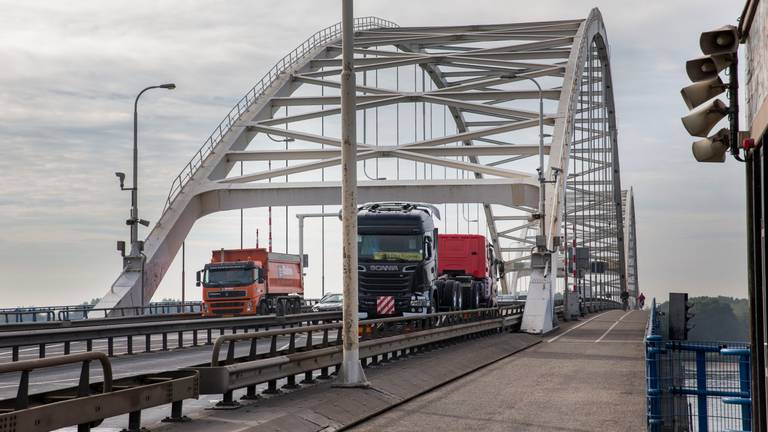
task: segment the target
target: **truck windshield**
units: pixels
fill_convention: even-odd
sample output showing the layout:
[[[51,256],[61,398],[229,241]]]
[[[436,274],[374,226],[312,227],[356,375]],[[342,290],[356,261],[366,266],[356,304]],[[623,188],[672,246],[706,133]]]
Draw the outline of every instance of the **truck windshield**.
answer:
[[[205,273],[205,278],[204,282],[206,286],[233,286],[248,285],[254,283],[254,269],[240,268],[210,268]]]
[[[422,249],[422,235],[376,235],[358,235],[358,256],[360,259],[376,261],[405,261],[412,262],[423,260]]]

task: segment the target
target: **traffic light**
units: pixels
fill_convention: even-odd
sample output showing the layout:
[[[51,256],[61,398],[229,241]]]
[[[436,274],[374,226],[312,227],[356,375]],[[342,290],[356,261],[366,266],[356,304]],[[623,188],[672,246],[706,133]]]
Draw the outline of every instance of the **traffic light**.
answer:
[[[737,52],[739,43],[738,30],[733,26],[725,26],[718,29],[702,33],[700,37],[700,47],[705,56],[687,61],[686,71],[693,84],[681,89],[681,96],[691,112],[682,118],[683,124],[690,135],[703,138],[692,143],[692,153],[698,162],[724,162],[726,153],[730,148],[731,154],[738,155],[738,108],[737,91],[738,87],[737,76]],[[709,136],[712,129],[727,115],[730,120],[730,129],[722,129],[714,135]],[[724,84],[719,74],[727,68],[729,72],[729,84]],[[729,105],[716,98],[728,89]]]

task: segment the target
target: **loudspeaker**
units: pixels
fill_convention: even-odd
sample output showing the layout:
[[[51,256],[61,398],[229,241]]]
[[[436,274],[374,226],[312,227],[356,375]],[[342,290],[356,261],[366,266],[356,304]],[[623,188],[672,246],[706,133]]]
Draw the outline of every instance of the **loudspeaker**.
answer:
[[[698,162],[716,162],[720,163],[724,162],[726,157],[725,155],[729,148],[729,130],[724,128],[711,137],[696,141],[692,145],[692,151],[695,158]]]
[[[719,73],[730,65],[732,61],[732,54],[717,54],[719,55],[706,56],[686,61],[686,71],[691,81],[695,82],[715,78]]]
[[[683,124],[691,136],[706,137],[713,127],[723,118],[728,114],[728,108],[720,99],[715,99],[705,104],[695,111],[682,118]]]
[[[692,109],[724,92],[726,88],[719,76],[715,76],[714,78],[698,82],[686,87],[681,90],[682,97],[689,109]]]
[[[725,53],[734,53],[737,51],[739,43],[738,31],[736,27],[731,25],[727,25],[718,29],[701,33],[700,39],[700,46],[703,53],[709,55]]]

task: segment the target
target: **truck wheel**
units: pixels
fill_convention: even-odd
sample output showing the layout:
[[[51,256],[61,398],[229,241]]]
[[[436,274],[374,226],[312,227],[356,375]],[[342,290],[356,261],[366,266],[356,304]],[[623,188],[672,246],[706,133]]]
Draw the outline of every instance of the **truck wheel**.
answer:
[[[300,314],[301,312],[301,303],[300,299],[296,298],[294,298],[291,303],[292,305],[292,313],[295,314]]]
[[[265,315],[269,314],[269,308],[266,301],[262,300],[258,303],[257,308],[257,314],[260,315]]]
[[[457,298],[456,309],[458,311],[460,311],[464,309],[464,288],[460,283],[456,282],[454,283],[454,287],[456,294]]]
[[[437,312],[438,312],[438,306],[436,302],[437,301],[436,296],[436,291],[433,291],[430,295],[430,305],[428,309],[427,307],[427,314],[433,314]]]
[[[455,281],[450,280],[446,282],[446,290],[448,294],[450,300],[450,304],[449,311],[454,311],[458,310],[459,303],[458,302],[458,297],[459,293],[458,287]]]
[[[437,312],[441,311],[450,310],[450,298],[447,285],[444,280],[439,280],[436,284],[436,290],[435,301],[436,299],[435,308]]]
[[[480,296],[481,287],[478,283],[473,283],[472,286],[471,290],[472,296],[472,308],[474,309],[478,309],[481,307],[481,303]]]

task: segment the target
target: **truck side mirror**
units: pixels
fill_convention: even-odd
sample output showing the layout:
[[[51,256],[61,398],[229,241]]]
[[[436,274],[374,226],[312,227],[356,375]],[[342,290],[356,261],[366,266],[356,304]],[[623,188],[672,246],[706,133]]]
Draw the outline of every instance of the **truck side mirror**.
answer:
[[[201,271],[197,271],[196,274],[196,285],[197,287],[201,286]]]
[[[254,270],[256,273],[256,279],[259,284],[261,284],[265,282],[264,274],[263,273],[263,269],[259,268],[255,268]]]
[[[432,256],[432,239],[429,237],[424,237],[424,239],[425,259],[430,259]]]

